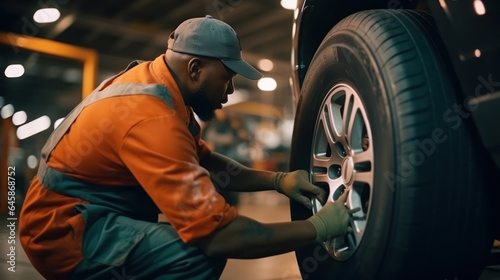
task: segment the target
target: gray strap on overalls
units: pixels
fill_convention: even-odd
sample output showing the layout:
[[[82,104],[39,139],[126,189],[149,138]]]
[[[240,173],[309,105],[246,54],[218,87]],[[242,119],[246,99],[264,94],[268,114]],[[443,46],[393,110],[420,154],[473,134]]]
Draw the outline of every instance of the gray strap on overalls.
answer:
[[[89,105],[100,100],[110,97],[143,94],[149,94],[160,98],[168,104],[173,109],[175,109],[173,103],[171,95],[168,89],[162,85],[154,84],[129,83],[123,84],[110,85],[103,90],[101,89],[116,78],[137,65],[142,62],[136,60],[129,64],[125,70],[118,74],[102,82],[90,95],[74,108],[59,126],[53,132],[48,139],[41,152],[41,157],[40,166],[37,174],[42,183],[47,167],[47,162],[51,152],[59,142],[79,115],[84,108]]]

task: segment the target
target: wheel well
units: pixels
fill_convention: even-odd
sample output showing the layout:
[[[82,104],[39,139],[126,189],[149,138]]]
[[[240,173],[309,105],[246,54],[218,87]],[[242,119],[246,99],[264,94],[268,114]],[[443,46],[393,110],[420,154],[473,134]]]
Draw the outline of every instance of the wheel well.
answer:
[[[425,9],[426,5],[425,0],[375,0],[367,1],[363,0],[337,1],[311,0],[305,0],[302,9],[302,16],[300,20],[298,32],[298,45],[294,46],[297,59],[296,59],[299,82],[301,86],[307,70],[307,69],[316,51],[323,39],[333,26],[341,20],[349,15],[363,10],[376,9]]]

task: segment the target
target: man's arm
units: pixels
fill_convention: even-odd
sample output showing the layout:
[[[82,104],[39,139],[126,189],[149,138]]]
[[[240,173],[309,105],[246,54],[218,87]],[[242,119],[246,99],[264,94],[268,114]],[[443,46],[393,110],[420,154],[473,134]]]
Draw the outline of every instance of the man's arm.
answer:
[[[275,190],[302,204],[306,207],[312,208],[311,198],[315,197],[323,204],[326,200],[326,192],[321,188],[309,182],[308,172],[301,170],[287,173],[279,172],[277,173],[252,169],[248,168],[229,158],[215,152],[211,152],[202,159],[201,165],[211,172],[211,180],[220,190],[233,191],[252,191]]]
[[[289,252],[311,243],[316,239],[317,233],[312,223],[308,221],[298,221],[282,223],[264,224],[243,216],[238,216],[235,220],[224,227],[216,231],[210,235],[198,241],[197,245],[210,257],[219,257],[244,259],[265,257]]]
[[[217,230],[210,235],[199,240],[196,244],[209,256],[214,257],[237,258],[241,259],[265,257],[293,251],[315,241],[317,234],[316,229],[310,221],[298,221],[282,223],[264,224],[244,216],[238,216],[235,220],[224,227]],[[274,190],[273,180],[276,173],[251,169],[227,157],[215,152],[212,152],[201,160],[201,165],[210,171],[212,180],[221,190],[232,191],[251,191]]]
[[[210,172],[212,181],[220,190],[229,191],[247,192],[269,190],[275,190],[273,183],[275,173],[273,172],[251,169],[244,166],[236,161],[229,158],[216,152],[212,152],[204,157],[203,157],[200,164]]]
[[[334,237],[343,235],[348,232],[349,214],[359,209],[348,211],[344,204],[347,198],[347,191],[334,202],[327,202],[321,210],[311,217],[304,221],[296,221],[284,223],[263,224],[243,216],[239,216],[234,220],[225,226],[216,230],[209,235],[200,239],[197,244],[206,254],[212,257],[239,258],[256,258],[269,256],[284,253],[295,250],[316,240],[321,241]]]

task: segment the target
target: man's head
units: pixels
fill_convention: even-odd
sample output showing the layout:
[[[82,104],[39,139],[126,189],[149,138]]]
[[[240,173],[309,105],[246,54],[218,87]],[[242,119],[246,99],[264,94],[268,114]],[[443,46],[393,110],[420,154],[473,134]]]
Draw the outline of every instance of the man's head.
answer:
[[[174,71],[182,92],[186,105],[191,106],[202,120],[210,120],[214,115],[214,110],[222,108],[221,104],[227,102],[227,96],[234,91],[233,78],[237,73],[248,79],[260,79],[263,75],[242,59],[240,43],[234,30],[227,24],[210,16],[203,18],[195,18],[184,21],[170,36],[166,56],[167,63]]]

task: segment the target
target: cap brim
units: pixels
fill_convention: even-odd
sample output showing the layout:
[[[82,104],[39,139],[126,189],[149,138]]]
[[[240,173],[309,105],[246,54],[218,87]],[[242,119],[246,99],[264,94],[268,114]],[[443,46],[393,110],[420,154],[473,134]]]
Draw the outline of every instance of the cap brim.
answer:
[[[227,60],[221,59],[222,63],[230,69],[240,75],[248,79],[255,80],[262,78],[263,76],[260,72],[244,60]]]

